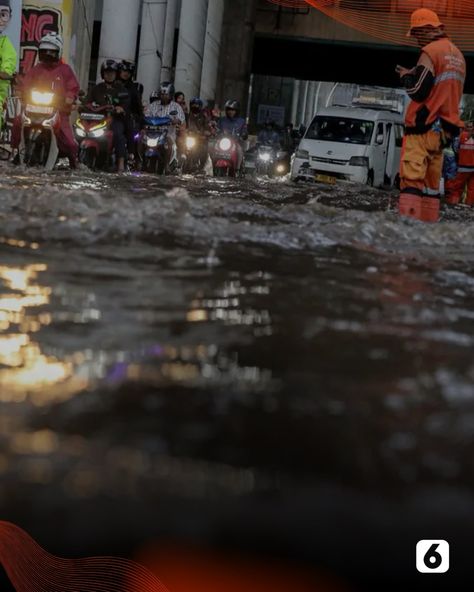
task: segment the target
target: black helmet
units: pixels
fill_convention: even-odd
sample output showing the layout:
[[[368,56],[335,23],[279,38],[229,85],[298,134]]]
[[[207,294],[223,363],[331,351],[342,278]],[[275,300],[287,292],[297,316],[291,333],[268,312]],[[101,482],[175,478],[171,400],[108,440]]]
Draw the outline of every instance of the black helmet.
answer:
[[[190,108],[196,107],[200,109],[198,110],[202,110],[204,106],[203,100],[198,97],[195,97],[191,99],[190,104]]]
[[[240,110],[240,103],[236,100],[228,100],[225,104],[225,110],[236,110],[238,113]]]
[[[115,60],[111,59],[107,59],[102,63],[101,68],[101,77],[104,78],[104,75],[105,71],[112,71],[117,72],[118,70],[118,64]]]
[[[160,86],[160,93],[168,95],[170,97],[170,101],[174,99],[175,91],[174,85],[170,82],[162,82]]]
[[[135,63],[131,61],[127,60],[122,60],[118,65],[119,72],[120,71],[126,71],[130,73],[133,76],[135,72],[136,68]]]
[[[150,94],[149,103],[151,104],[154,102],[159,101],[161,97],[161,91],[159,90],[155,91],[154,91]]]

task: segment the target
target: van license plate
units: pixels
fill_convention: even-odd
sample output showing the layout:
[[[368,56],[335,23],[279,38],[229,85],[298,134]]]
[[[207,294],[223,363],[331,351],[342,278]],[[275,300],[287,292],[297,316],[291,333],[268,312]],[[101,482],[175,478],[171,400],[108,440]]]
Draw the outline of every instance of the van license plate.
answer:
[[[336,178],[331,176],[319,174],[315,174],[315,181],[323,183],[331,184],[335,184],[338,180]]]

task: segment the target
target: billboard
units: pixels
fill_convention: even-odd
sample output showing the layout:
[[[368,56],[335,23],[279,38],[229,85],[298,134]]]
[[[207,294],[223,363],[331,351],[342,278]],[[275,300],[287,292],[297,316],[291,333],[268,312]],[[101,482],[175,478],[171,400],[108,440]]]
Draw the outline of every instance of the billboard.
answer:
[[[25,73],[34,66],[37,60],[37,56],[38,46],[41,39],[46,33],[52,31],[60,33],[63,37],[65,43],[63,56],[66,62],[70,61],[71,38],[72,30],[73,0],[24,0],[23,5],[21,33],[20,60],[20,72]]]

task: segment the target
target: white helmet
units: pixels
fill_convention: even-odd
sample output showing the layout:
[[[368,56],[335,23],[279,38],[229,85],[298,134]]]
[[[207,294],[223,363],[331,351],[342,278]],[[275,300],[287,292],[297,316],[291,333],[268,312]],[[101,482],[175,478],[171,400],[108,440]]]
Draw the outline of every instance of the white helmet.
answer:
[[[63,56],[62,55],[63,49],[64,44],[62,36],[58,33],[54,32],[49,32],[40,39],[39,50],[51,50],[59,52],[59,57]]]

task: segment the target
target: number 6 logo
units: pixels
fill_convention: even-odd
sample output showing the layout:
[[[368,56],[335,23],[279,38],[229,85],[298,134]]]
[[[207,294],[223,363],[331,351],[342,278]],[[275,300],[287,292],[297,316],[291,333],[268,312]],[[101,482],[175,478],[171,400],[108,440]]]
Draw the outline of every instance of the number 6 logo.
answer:
[[[445,573],[449,570],[450,564],[450,550],[448,542],[444,540],[421,540],[417,543],[416,550],[416,564],[417,570],[421,573]]]

